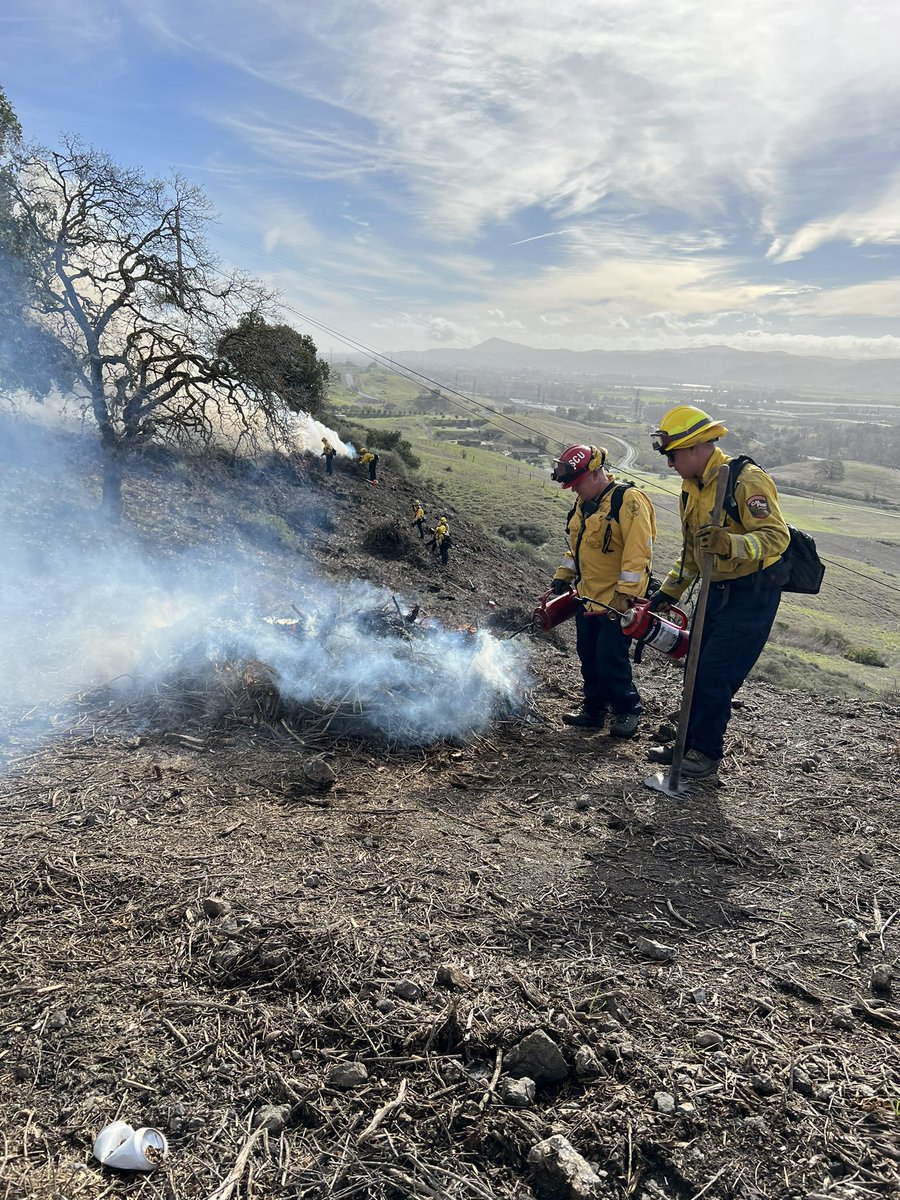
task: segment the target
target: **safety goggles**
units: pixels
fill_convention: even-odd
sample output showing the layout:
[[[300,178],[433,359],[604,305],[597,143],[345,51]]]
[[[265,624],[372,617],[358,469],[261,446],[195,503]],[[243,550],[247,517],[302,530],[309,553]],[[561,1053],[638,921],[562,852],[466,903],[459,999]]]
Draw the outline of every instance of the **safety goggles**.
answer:
[[[563,484],[574,482],[578,478],[587,472],[589,466],[585,463],[574,467],[569,461],[557,461],[551,474],[551,480]]]
[[[673,439],[671,435],[665,431],[658,429],[651,434],[651,446],[658,452],[666,455],[668,446]]]

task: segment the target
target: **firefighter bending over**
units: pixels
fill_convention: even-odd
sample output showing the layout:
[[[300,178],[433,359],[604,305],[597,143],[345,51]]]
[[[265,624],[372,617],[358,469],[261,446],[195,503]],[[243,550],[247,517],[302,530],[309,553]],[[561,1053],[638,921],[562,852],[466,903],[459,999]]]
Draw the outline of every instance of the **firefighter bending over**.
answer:
[[[414,500],[414,515],[412,523],[418,529],[420,540],[424,540],[424,531],[425,511],[419,500]]]
[[[790,533],[781,513],[775,484],[767,473],[749,461],[735,478],[733,515],[726,513],[724,527],[711,525],[719,467],[731,461],[714,443],[729,431],[697,407],[681,405],[667,412],[652,437],[653,446],[682,478],[681,513],[683,540],[682,554],[651,600],[651,609],[664,614],[698,577],[701,551],[713,554],[712,582],[706,613],[682,771],[684,778],[701,779],[716,773],[723,754],[724,734],[731,714],[732,700],[765,647],[789,571],[782,558],[790,543]],[[651,761],[671,763],[672,747],[655,747],[648,752]]]
[[[582,601],[576,612],[576,642],[584,685],[583,709],[563,715],[563,723],[577,727],[602,729],[608,709],[612,711],[611,736],[628,739],[637,733],[642,706],[633,681],[629,654],[630,642],[603,605],[624,613],[635,597],[644,597],[649,582],[656,519],[650,499],[631,484],[618,484],[606,468],[607,450],[601,447],[575,445],[566,449],[557,461],[552,478],[576,494],[576,502],[567,519],[568,552],[555,573],[552,589],[561,594],[573,585]]]
[[[365,447],[361,447],[359,453],[359,460],[361,465],[368,467],[368,473],[369,483],[374,486],[377,486],[377,468],[379,457],[377,453],[369,450]]]

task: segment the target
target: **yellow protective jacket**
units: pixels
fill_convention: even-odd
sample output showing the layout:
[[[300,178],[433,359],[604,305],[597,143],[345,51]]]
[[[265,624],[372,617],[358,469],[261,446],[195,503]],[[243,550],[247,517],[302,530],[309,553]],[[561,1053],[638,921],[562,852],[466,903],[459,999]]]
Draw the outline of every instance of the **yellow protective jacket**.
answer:
[[[368,451],[361,455],[359,460],[361,465],[366,465],[374,459],[374,454]]]
[[[574,583],[579,596],[608,604],[616,591],[629,595],[644,596],[649,581],[653,546],[656,533],[655,515],[650,498],[633,486],[624,493],[618,519],[609,519],[612,494],[617,484],[613,481],[597,500],[585,502],[579,497],[568,518],[567,529],[568,550],[555,573],[555,578]],[[586,611],[604,611],[596,605],[585,603]]]
[[[335,448],[327,441],[323,443],[323,448],[320,456],[329,456],[336,454]]]
[[[776,486],[770,476],[755,464],[747,463],[735,481],[734,495],[740,519],[737,523],[726,515],[724,525],[731,536],[732,556],[726,559],[714,555],[712,582],[727,582],[773,566],[787,549],[790,541],[790,533],[780,510]],[[662,584],[663,591],[674,598],[680,598],[699,574],[699,557],[695,547],[697,532],[712,521],[719,467],[731,460],[716,446],[701,481],[683,480],[681,508],[683,539],[682,554]]]
[[[420,506],[416,506],[415,511],[414,517],[413,519],[414,523],[425,519],[425,515],[424,509]]]
[[[439,522],[435,529],[434,535],[437,546],[441,544],[445,537],[448,537],[450,532],[448,523]]]

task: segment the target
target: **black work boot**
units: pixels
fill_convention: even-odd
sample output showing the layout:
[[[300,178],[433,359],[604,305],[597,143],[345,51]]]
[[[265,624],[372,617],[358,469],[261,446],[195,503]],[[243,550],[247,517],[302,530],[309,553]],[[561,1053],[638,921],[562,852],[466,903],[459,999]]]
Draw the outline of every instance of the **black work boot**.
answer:
[[[639,714],[635,713],[623,713],[614,715],[610,728],[610,735],[617,738],[630,738],[635,736],[638,732],[640,720]]]
[[[564,713],[561,719],[565,725],[581,728],[601,729],[605,723],[605,713],[583,709],[578,712]]]

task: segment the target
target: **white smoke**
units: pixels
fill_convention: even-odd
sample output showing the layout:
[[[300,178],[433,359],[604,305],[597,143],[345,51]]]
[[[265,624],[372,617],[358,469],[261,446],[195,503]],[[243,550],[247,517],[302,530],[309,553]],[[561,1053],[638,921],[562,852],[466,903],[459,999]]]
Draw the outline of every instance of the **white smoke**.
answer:
[[[356,458],[356,449],[349,443],[343,442],[335,431],[309,415],[302,412],[293,418],[293,440],[296,447],[302,451],[319,454],[322,448],[322,437],[327,438],[337,452],[338,457]]]
[[[154,512],[153,554],[144,548],[147,535],[103,523],[96,512],[96,470],[92,437],[62,433],[54,439],[30,423],[4,419],[0,435],[0,684],[4,705],[14,716],[37,706],[62,714],[71,696],[113,681],[136,696],[174,689],[185,660],[215,665],[250,660],[267,665],[284,700],[321,711],[340,709],[333,729],[409,744],[426,744],[442,738],[461,738],[522,706],[530,686],[524,647],[483,632],[454,631],[434,622],[404,622],[390,594],[362,582],[339,584],[318,576],[278,540],[288,527],[283,517],[262,510],[258,484],[247,485],[246,499],[203,493],[196,476],[179,461],[161,460],[175,530]],[[316,504],[315,493],[288,483],[284,491],[292,503]],[[171,543],[192,526],[197,530],[195,544],[175,553]],[[267,623],[266,617],[294,617],[303,614],[289,627]],[[240,510],[260,519],[240,526]],[[311,528],[322,515],[315,506],[308,514]],[[399,609],[406,613],[414,599],[398,598]],[[144,492],[135,478],[131,504]],[[36,480],[43,481],[43,494],[35,494]]]

